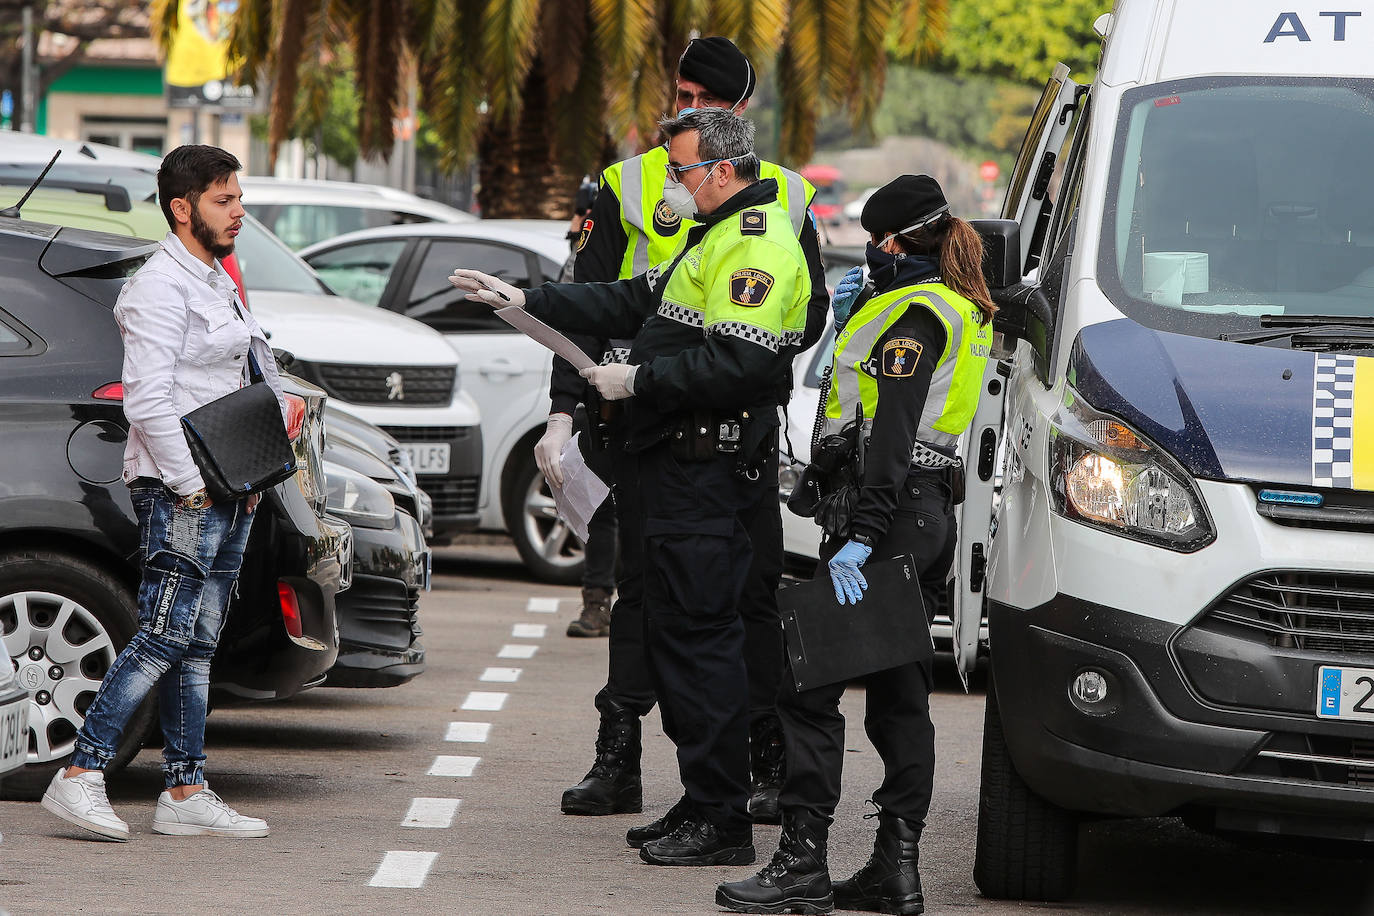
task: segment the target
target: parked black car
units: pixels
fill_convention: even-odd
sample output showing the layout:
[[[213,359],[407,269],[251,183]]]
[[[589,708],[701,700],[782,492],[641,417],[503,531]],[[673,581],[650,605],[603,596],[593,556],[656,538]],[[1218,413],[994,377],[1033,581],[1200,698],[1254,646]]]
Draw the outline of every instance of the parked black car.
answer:
[[[329,412],[326,427],[325,468],[330,512],[348,521],[354,530],[353,584],[338,600],[340,654],[326,681],[326,687],[385,687],[401,685],[424,672],[425,658],[419,618],[420,595],[429,585],[430,555],[420,521],[422,492],[400,462],[393,464],[381,456],[404,454],[393,441],[381,454],[370,442],[375,436],[359,436],[352,424],[338,421],[335,412]]]
[[[110,663],[137,628],[137,527],[128,492],[120,478],[127,426],[121,407],[121,344],[111,310],[123,282],[158,246],[130,239],[0,217],[0,275],[7,279],[0,304],[0,510],[0,630],[32,697],[27,766],[4,780],[0,793],[11,798],[35,798],[73,748],[75,735]],[[327,518],[321,461],[323,402],[318,390],[302,384],[294,388],[293,436],[302,471],[266,495],[250,538],[238,595],[230,611],[211,677],[219,693],[261,699],[285,697],[322,681],[338,652],[335,599],[351,562],[351,532],[345,523]],[[129,727],[115,765],[132,758],[156,723],[152,697]]]

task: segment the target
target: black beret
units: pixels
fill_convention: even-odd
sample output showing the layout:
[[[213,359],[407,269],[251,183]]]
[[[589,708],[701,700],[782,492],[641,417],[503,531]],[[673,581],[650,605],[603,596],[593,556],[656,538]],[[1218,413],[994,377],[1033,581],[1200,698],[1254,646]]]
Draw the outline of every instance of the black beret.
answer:
[[[754,69],[746,57],[729,38],[717,37],[691,39],[680,59],[677,73],[680,77],[700,84],[717,96],[733,104],[752,95],[756,82]]]
[[[873,234],[885,234],[905,229],[947,209],[948,204],[938,183],[928,175],[902,175],[880,188],[869,197],[863,208],[860,221],[863,228]]]

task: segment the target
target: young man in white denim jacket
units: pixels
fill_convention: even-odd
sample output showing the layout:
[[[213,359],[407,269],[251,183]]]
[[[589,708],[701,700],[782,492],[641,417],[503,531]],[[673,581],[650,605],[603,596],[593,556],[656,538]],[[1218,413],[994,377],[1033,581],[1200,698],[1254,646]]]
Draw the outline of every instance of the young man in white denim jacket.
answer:
[[[259,325],[238,299],[236,287],[217,259],[230,255],[244,216],[236,157],[216,147],[193,145],[179,147],[166,156],[158,174],[158,197],[171,229],[156,252],[124,286],[114,310],[124,344],[124,410],[130,425],[123,472],[139,522],[143,575],[138,594],[139,629],[108,671],[84,721],[70,765],[57,773],[42,800],[44,808],[101,838],[128,840],[129,826],[115,814],[106,797],[103,771],[113,758],[129,719],[150,691],[157,689],[164,740],[164,792],[159,796],[152,826],[156,834],[264,837],[270,831],[264,820],[242,816],[209,789],[204,778],[204,733],[211,661],[242,560],[258,496],[223,504],[210,501],[179,422],[184,414],[234,391],[248,380],[247,364],[254,361],[281,404],[285,423],[287,410],[273,354]]]

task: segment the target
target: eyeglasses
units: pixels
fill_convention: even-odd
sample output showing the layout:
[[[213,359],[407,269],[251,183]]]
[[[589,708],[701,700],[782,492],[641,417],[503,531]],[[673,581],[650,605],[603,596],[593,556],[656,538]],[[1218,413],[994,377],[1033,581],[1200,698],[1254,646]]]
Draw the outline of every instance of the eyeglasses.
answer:
[[[683,166],[676,166],[669,164],[666,166],[668,174],[674,181],[681,182],[684,174],[697,168],[729,160],[721,158],[717,158]]]

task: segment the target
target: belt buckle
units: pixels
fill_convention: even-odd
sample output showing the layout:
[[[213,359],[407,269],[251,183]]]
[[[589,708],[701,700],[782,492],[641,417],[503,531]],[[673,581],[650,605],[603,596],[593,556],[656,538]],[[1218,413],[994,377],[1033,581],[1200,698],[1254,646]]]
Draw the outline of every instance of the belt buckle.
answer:
[[[732,454],[739,452],[741,436],[741,425],[738,420],[726,419],[717,422],[716,448],[719,453]]]

